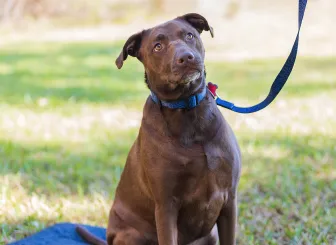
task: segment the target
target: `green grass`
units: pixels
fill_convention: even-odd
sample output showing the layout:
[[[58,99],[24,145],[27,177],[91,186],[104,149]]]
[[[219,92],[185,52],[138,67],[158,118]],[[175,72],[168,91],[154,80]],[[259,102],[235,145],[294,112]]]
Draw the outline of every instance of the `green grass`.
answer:
[[[20,45],[7,46],[0,48],[0,244],[22,238],[52,224],[64,221],[79,222],[106,226],[107,216],[124,162],[137,133],[141,117],[141,110],[148,93],[143,81],[143,67],[134,59],[128,59],[121,71],[115,69],[114,62],[122,44],[94,43],[63,44],[55,43],[43,44],[25,43]],[[335,244],[336,202],[336,58],[300,58],[290,80],[276,101],[264,111],[250,115],[240,115],[224,110],[222,112],[234,129],[240,144],[243,156],[243,167],[239,190],[239,244]],[[256,60],[241,62],[206,62],[208,80],[220,85],[220,95],[241,105],[249,105],[259,101],[268,92],[270,85],[284,60]]]

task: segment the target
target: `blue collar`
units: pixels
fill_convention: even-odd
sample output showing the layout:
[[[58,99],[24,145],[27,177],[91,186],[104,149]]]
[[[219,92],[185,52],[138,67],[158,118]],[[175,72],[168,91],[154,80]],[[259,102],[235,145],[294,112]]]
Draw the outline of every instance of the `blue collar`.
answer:
[[[195,94],[185,99],[178,100],[174,101],[168,101],[160,100],[157,96],[156,94],[151,91],[151,99],[157,104],[161,106],[166,107],[172,109],[190,109],[194,108],[199,105],[204,98],[205,98],[207,89],[206,86],[205,86],[203,90],[200,93],[196,94]]]

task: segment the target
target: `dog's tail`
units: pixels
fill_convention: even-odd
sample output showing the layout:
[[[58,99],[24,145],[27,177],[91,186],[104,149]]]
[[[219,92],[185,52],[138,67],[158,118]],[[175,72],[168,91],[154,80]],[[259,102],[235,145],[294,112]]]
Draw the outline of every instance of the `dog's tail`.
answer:
[[[76,231],[84,240],[93,245],[107,245],[106,241],[102,239],[99,238],[88,231],[88,230],[81,226],[76,226]]]

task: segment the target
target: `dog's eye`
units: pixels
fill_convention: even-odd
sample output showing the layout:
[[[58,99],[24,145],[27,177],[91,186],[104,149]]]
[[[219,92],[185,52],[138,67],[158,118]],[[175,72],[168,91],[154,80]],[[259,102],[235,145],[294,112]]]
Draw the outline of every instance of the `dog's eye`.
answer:
[[[160,43],[157,43],[154,47],[154,51],[157,52],[161,51],[163,47]]]
[[[186,36],[188,40],[192,40],[194,37],[192,33],[188,33],[187,36]]]

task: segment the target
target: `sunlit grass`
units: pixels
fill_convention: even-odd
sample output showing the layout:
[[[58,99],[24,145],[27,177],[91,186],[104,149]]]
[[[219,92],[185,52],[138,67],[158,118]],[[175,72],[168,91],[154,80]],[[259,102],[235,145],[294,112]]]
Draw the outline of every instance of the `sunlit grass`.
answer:
[[[78,222],[106,226],[107,214],[113,199],[114,192],[128,152],[137,134],[142,114],[142,107],[148,95],[148,91],[143,81],[143,67],[134,59],[128,59],[121,71],[115,68],[114,61],[119,53],[121,44],[96,43],[76,44],[30,44],[7,46],[0,51],[0,244],[24,237],[54,223],[63,221]],[[235,131],[241,147],[244,161],[239,190],[239,244],[333,244],[334,240],[336,218],[336,110],[336,58],[299,58],[291,79],[275,102],[262,112],[250,115],[239,115],[222,109],[223,114]],[[219,94],[224,98],[231,100],[240,105],[250,105],[257,102],[266,95],[273,80],[284,60],[254,60],[242,62],[206,62],[208,80],[219,84]]]

